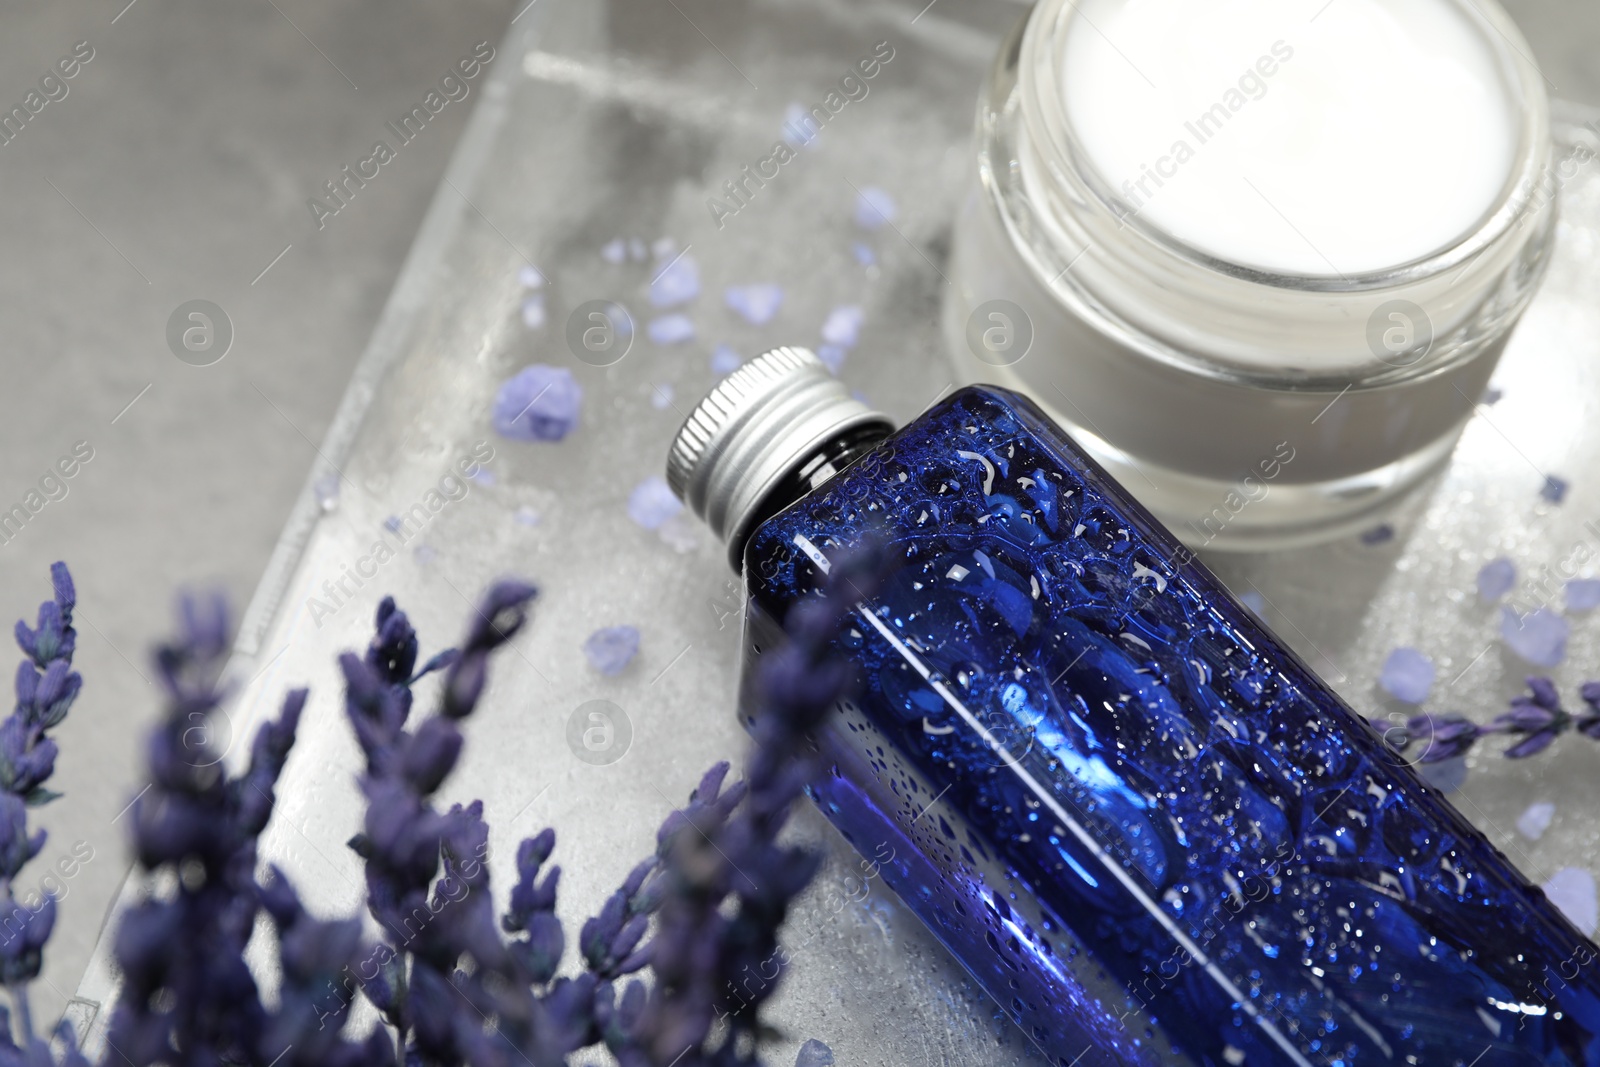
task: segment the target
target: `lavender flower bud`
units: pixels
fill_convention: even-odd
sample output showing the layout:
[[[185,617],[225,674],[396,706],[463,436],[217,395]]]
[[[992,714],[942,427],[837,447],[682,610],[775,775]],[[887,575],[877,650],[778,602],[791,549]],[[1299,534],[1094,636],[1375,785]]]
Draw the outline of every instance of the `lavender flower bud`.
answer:
[[[76,596],[75,585],[67,565],[60,560],[51,565],[52,584],[55,600],[64,621],[70,623],[73,610],[76,604]]]
[[[405,746],[401,760],[401,772],[419,794],[428,795],[434,792],[454,768],[463,744],[462,734],[451,721],[441,716],[425,721]]]
[[[1426,713],[1407,720],[1406,728],[1410,739],[1421,739],[1426,747],[1420,759],[1424,763],[1442,762],[1464,753],[1471,748],[1480,735],[1479,728],[1459,715],[1438,715]]]
[[[1556,738],[1558,732],[1551,730],[1545,730],[1530,734],[1517,744],[1506,750],[1505,754],[1506,758],[1517,759],[1534,755],[1549,746]]]

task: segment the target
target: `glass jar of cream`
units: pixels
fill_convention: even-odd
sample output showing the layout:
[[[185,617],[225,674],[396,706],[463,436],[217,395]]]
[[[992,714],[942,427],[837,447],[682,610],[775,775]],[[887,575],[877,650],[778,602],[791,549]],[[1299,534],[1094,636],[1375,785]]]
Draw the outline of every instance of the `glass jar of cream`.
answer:
[[[1041,0],[1004,45],[978,109],[978,184],[959,214],[943,327],[962,381],[990,381],[1031,394],[1083,447],[1191,546],[1254,549],[1317,541],[1358,528],[1441,464],[1451,452],[1548,260],[1555,219],[1548,99],[1527,45],[1494,0]]]

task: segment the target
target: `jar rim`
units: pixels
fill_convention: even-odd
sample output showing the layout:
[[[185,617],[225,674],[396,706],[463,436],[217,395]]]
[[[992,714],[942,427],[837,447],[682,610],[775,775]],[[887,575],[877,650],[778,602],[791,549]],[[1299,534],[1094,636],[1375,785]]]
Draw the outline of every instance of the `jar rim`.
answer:
[[[1067,34],[1081,14],[1075,0],[1041,0],[1027,17],[1020,44],[1018,87],[1023,122],[1033,145],[1046,150],[1042,170],[1053,175],[1071,174],[1092,199],[1093,207],[1161,252],[1184,263],[1243,281],[1279,289],[1319,293],[1353,293],[1377,291],[1409,285],[1458,270],[1511,234],[1539,211],[1549,168],[1551,137],[1549,104],[1540,70],[1529,57],[1519,29],[1498,3],[1444,0],[1477,30],[1499,64],[1519,122],[1515,162],[1492,205],[1470,229],[1445,246],[1401,264],[1366,271],[1326,274],[1269,269],[1234,262],[1202,249],[1146,219],[1139,211],[1118,211],[1121,200],[1090,157],[1073,128],[1057,86],[1061,85],[1060,64]]]

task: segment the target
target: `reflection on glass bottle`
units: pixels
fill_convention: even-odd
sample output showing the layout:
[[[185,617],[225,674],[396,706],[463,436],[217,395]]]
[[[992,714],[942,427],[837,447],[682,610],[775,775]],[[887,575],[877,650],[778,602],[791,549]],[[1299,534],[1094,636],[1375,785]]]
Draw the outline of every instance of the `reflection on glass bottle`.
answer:
[[[854,400],[805,352],[778,349],[729,377],[685,424],[668,469],[673,485],[728,541],[745,572],[747,665],[783,639],[780,622],[793,604],[813,594],[835,558],[868,537],[886,546],[894,568],[843,639],[860,675],[857,692],[818,739],[831,767],[811,792],[821,809],[862,852],[893,849],[881,874],[1054,1064],[1291,1064],[1299,1066],[1600,1064],[1600,955],[1511,864],[1031,403],[1004,390],[972,387],[941,401],[899,432]]]

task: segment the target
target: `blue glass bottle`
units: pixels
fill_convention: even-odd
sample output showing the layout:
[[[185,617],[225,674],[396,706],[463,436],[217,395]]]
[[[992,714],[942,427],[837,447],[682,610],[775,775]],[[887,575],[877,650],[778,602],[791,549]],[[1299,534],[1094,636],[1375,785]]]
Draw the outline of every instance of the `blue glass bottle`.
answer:
[[[688,420],[668,470],[675,488],[726,538],[747,582],[746,667],[784,639],[780,623],[792,604],[815,593],[832,559],[869,536],[887,545],[894,569],[843,640],[860,673],[857,694],[816,739],[831,769],[810,791],[821,810],[865,856],[884,857],[883,876],[1053,1064],[1294,1065],[1298,1067],[1600,1065],[1600,953],[1478,832],[1031,402],[981,385],[951,395],[899,431],[846,396],[803,351],[778,349],[727,381]]]

